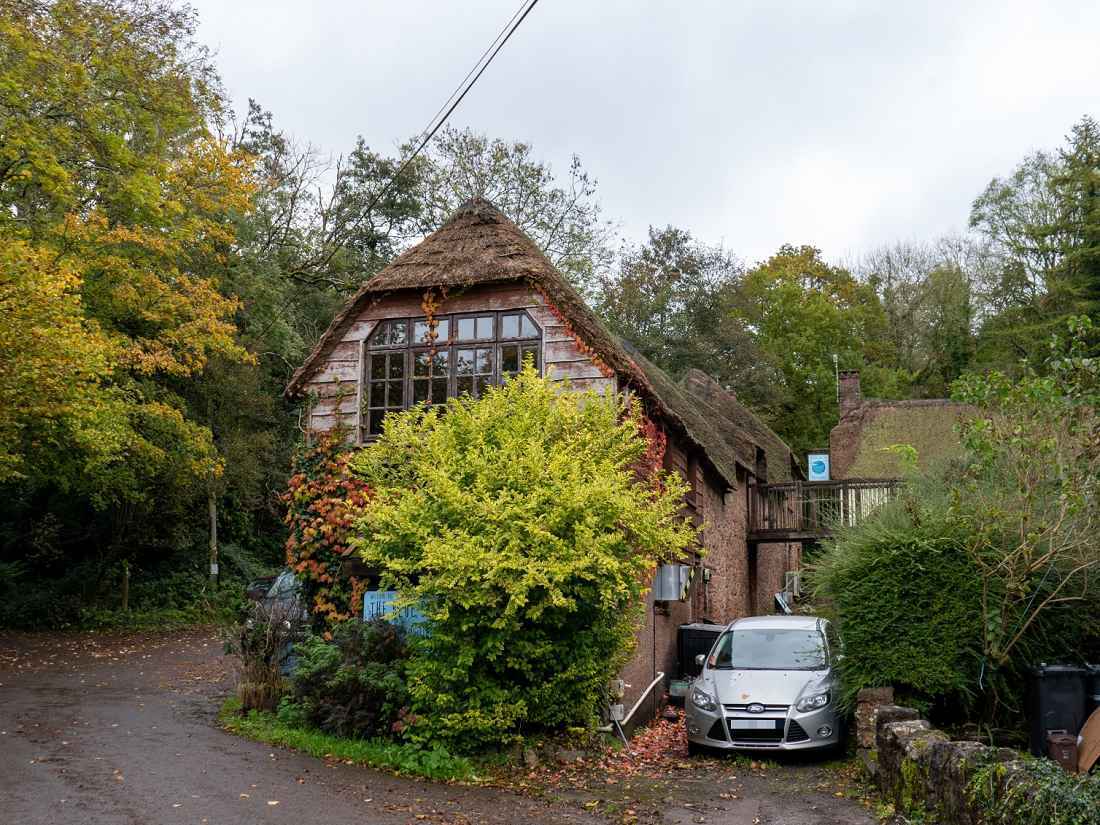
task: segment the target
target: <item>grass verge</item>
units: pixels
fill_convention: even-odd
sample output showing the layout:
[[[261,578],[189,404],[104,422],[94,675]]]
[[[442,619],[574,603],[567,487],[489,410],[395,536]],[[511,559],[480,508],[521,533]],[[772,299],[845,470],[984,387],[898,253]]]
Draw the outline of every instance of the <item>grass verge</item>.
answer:
[[[275,714],[254,711],[242,716],[239,700],[232,696],[223,705],[219,714],[219,722],[224,729],[243,737],[296,750],[318,758],[327,758],[387,770],[397,774],[423,777],[438,781],[477,783],[480,779],[471,760],[451,754],[443,749],[423,750],[412,745],[381,740],[357,740],[340,738],[315,730],[289,726],[279,721]]]

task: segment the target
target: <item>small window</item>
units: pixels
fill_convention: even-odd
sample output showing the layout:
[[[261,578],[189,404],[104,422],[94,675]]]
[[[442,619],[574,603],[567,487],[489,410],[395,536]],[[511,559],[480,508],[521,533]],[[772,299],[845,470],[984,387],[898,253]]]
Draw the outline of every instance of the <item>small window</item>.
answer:
[[[540,371],[540,348],[538,344],[502,344],[501,349],[501,378],[509,378],[515,376],[529,359],[536,371]]]
[[[366,435],[379,435],[382,431],[382,422],[387,412],[402,410],[405,406],[405,377],[406,371],[405,350],[389,352],[378,352],[371,354],[368,360],[366,394],[364,401],[366,425]]]
[[[450,350],[446,349],[433,351],[429,350],[413,352],[412,404],[422,403],[439,404],[445,403],[448,395]]]
[[[406,345],[408,338],[408,322],[404,319],[381,321],[370,337],[370,346],[374,348]]]
[[[470,341],[491,340],[495,337],[494,332],[494,316],[490,314],[470,317],[457,318],[457,335],[455,341]]]
[[[494,367],[494,350],[490,348],[456,349],[455,354],[456,394],[460,396],[466,394],[476,398],[480,396],[486,387],[493,383]]]
[[[419,319],[413,322],[413,343],[417,344],[432,343],[443,343],[449,340],[449,318],[435,319],[434,326],[434,336],[431,336],[432,328],[427,319]]]
[[[535,338],[539,336],[539,329],[525,311],[515,313],[505,313],[501,315],[501,321],[500,339],[524,339]]]

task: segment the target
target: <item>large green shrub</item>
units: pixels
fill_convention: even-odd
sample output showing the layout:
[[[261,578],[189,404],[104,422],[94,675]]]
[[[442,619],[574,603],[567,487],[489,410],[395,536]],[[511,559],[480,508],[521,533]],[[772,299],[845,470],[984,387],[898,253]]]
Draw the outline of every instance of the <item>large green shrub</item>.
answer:
[[[506,743],[525,731],[592,723],[604,698],[606,685],[631,654],[647,581],[658,559],[679,556],[693,540],[696,531],[679,516],[685,488],[681,479],[663,474],[640,478],[636,468],[647,449],[639,409],[625,409],[617,397],[562,392],[528,368],[517,378],[475,400],[468,396],[439,408],[417,408],[387,418],[382,438],[357,456],[354,466],[376,493],[358,525],[359,537],[353,544],[366,562],[381,570],[383,585],[398,590],[403,604],[415,606],[424,614],[430,633],[415,640],[408,676],[414,711],[425,719],[412,736],[468,749]]]
[[[921,501],[918,496],[907,496],[890,504],[874,518],[840,536],[826,548],[810,573],[817,597],[826,602],[839,620],[845,653],[840,665],[848,703],[861,687],[892,685],[919,701],[942,696],[968,705],[976,691],[981,659],[980,580],[963,547],[964,538],[938,502]]]
[[[349,621],[335,627],[331,642],[316,636],[295,647],[298,657],[292,677],[292,698],[301,710],[304,722],[325,732],[352,738],[370,738],[401,733],[409,699],[405,681],[405,667],[408,651],[403,631],[384,621],[365,622]]]

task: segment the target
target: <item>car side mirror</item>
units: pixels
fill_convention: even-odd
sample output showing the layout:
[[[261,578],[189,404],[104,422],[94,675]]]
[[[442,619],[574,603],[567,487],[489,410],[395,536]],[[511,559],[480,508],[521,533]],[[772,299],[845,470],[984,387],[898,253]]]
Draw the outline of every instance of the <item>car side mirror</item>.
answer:
[[[694,659],[696,667],[702,668],[705,666],[706,660],[706,654],[697,654]]]

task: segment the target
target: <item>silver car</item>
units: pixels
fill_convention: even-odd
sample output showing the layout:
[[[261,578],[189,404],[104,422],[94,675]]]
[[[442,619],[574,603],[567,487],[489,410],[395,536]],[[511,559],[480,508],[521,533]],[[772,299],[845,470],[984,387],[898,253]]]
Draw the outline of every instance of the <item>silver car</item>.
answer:
[[[839,654],[833,632],[828,621],[817,617],[781,615],[740,619],[731,623],[714,644],[709,655],[701,662],[703,670],[690,686],[685,704],[689,750],[694,753],[710,749],[765,750],[786,751],[838,747],[842,741],[843,716],[837,712],[837,679],[832,665]]]

